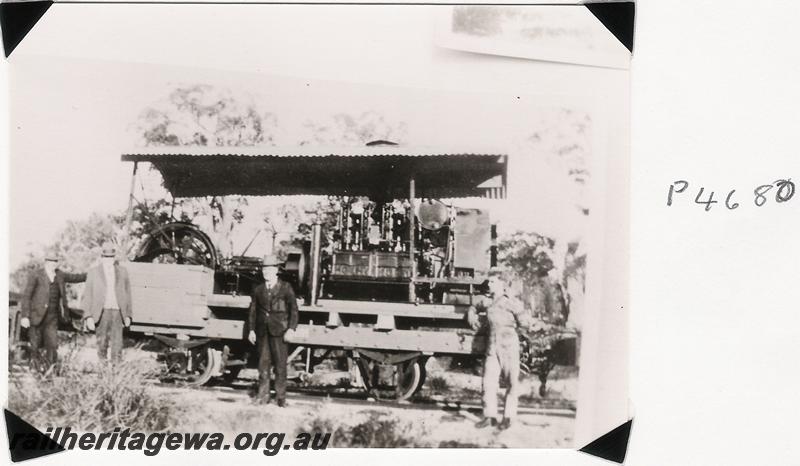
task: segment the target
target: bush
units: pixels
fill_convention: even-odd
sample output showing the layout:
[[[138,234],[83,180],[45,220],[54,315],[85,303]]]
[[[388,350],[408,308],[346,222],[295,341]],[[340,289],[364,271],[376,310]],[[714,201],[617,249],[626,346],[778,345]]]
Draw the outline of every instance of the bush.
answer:
[[[467,443],[462,442],[455,440],[447,440],[440,443],[438,447],[441,448],[481,448],[481,445],[476,444],[467,442]]]
[[[316,417],[310,421],[300,432],[322,433],[333,433],[337,427],[335,421],[329,418],[323,417]]]
[[[371,413],[369,417],[364,421],[352,426],[344,425],[331,418],[319,416],[310,421],[302,430],[306,432],[332,432],[331,446],[338,448],[385,448],[424,447],[429,446],[418,440],[427,437],[426,432],[414,432],[414,426],[409,422],[403,422],[396,418],[386,414],[378,413]]]
[[[411,434],[412,428],[411,424],[401,424],[399,420],[383,415],[372,413],[367,421],[358,424],[351,428],[346,434],[348,447],[361,447],[392,448],[413,446],[415,440]],[[343,429],[339,428],[337,434]]]
[[[155,375],[140,361],[121,362],[115,365],[100,364],[89,366],[81,366],[72,358],[66,358],[55,369],[43,374],[33,371],[22,376],[10,377],[9,406],[10,410],[37,427],[52,426],[70,427],[82,431],[110,431],[117,427],[144,432],[162,431],[175,424],[176,409],[173,404],[162,397],[154,396],[144,380]]]
[[[448,381],[444,377],[440,376],[434,376],[429,379],[428,384],[429,388],[434,392],[438,393],[442,393],[447,392],[450,388]]]

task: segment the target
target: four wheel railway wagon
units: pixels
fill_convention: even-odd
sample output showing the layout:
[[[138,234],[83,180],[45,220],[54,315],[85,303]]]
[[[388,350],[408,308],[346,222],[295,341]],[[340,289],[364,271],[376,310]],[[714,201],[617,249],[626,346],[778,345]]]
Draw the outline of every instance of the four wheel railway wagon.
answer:
[[[475,335],[466,322],[467,307],[480,299],[487,272],[495,260],[495,230],[485,209],[455,207],[439,199],[505,198],[507,158],[506,154],[444,151],[379,143],[360,148],[328,151],[301,147],[290,150],[255,148],[183,147],[139,150],[121,155],[123,161],[134,163],[128,222],[132,221],[133,189],[139,162],[148,162],[161,173],[165,187],[175,198],[231,195],[264,196],[324,195],[336,200],[334,210],[325,226],[318,224],[309,227],[309,241],[288,256],[285,269],[298,295],[300,324],[290,343],[290,364],[301,364],[308,373],[325,357],[347,358],[366,388],[394,387],[398,399],[408,399],[424,384],[426,359],[433,355],[482,354],[483,338]],[[162,355],[174,377],[201,385],[217,377],[234,379],[242,368],[255,366],[255,350],[246,340],[250,288],[260,275],[261,259],[247,256],[220,257],[208,236],[190,223],[172,222],[147,233],[127,267],[130,271],[133,299],[132,333],[153,336],[170,348]]]

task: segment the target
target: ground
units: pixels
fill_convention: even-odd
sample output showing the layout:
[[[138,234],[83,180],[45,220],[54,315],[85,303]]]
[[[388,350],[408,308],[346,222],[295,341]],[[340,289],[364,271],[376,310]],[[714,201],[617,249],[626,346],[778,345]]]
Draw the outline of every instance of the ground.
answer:
[[[341,389],[333,396],[318,395],[348,375],[324,369],[317,371],[307,384],[294,383],[289,396],[289,406],[280,409],[274,404],[254,405],[250,397],[257,373],[253,370],[244,370],[235,384],[199,389],[148,381],[145,386],[151,396],[167,400],[173,407],[168,429],[181,432],[222,432],[228,435],[243,432],[286,432],[289,436],[303,430],[321,430],[333,433],[331,446],[471,447],[555,448],[572,446],[577,378],[576,369],[557,367],[548,383],[548,396],[545,400],[538,397],[539,382],[533,376],[524,378],[520,413],[514,426],[504,432],[493,428],[477,429],[474,424],[480,419],[480,375],[475,368],[457,368],[449,358],[431,359],[427,363],[428,377],[424,389],[419,393],[415,403],[407,404],[370,400],[357,388]],[[90,368],[96,358],[93,336],[82,336],[61,348],[62,357],[71,359]],[[134,347],[125,349],[125,361],[157,369],[155,354]],[[17,381],[11,384],[11,390],[23,390],[27,379],[33,380],[22,367],[17,366],[10,376]]]

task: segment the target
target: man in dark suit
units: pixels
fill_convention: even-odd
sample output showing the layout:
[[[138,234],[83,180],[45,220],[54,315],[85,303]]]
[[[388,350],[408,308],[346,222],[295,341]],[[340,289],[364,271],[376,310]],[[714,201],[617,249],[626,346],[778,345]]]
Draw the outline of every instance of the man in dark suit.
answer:
[[[20,327],[27,328],[31,352],[31,363],[34,368],[44,371],[57,362],[58,338],[57,330],[59,321],[68,322],[70,318],[67,296],[66,283],[74,283],[86,281],[86,274],[74,274],[64,272],[58,269],[58,258],[53,254],[48,254],[45,259],[43,267],[30,272],[22,298]]]
[[[255,286],[250,307],[248,340],[257,347],[259,376],[256,401],[260,403],[270,403],[270,373],[273,365],[275,369],[275,387],[278,406],[285,407],[288,347],[286,341],[287,335],[294,332],[298,324],[298,310],[296,298],[291,285],[283,279],[279,268],[282,264],[274,256],[266,256],[264,260],[262,271],[264,281]]]

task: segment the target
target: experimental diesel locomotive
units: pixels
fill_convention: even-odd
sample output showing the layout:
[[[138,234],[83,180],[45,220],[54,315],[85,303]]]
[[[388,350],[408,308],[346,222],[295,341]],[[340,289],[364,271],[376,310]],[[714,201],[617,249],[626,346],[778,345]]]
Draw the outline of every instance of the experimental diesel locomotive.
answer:
[[[307,240],[287,257],[285,271],[300,300],[300,325],[292,341],[290,361],[310,373],[322,359],[334,356],[346,359],[366,389],[392,385],[399,400],[411,397],[424,384],[426,359],[433,354],[482,354],[484,341],[470,330],[465,318],[468,307],[481,299],[487,271],[496,262],[494,244],[496,233],[487,209],[458,207],[446,199],[505,198],[507,157],[504,153],[412,148],[380,143],[353,149],[278,149],[199,147],[133,151],[122,155],[122,161],[133,162],[134,179],[140,163],[147,162],[162,174],[165,188],[175,197],[238,195],[264,196],[323,195],[335,200],[327,223],[310,225]],[[241,369],[254,364],[254,348],[245,340],[249,293],[260,274],[261,259],[246,256],[220,257],[208,236],[192,224],[175,222],[158,227],[144,238],[128,267],[131,275],[134,313],[131,331],[154,336],[169,348],[163,356],[174,376],[201,385],[217,377],[235,379]],[[132,217],[133,187],[128,217]]]

